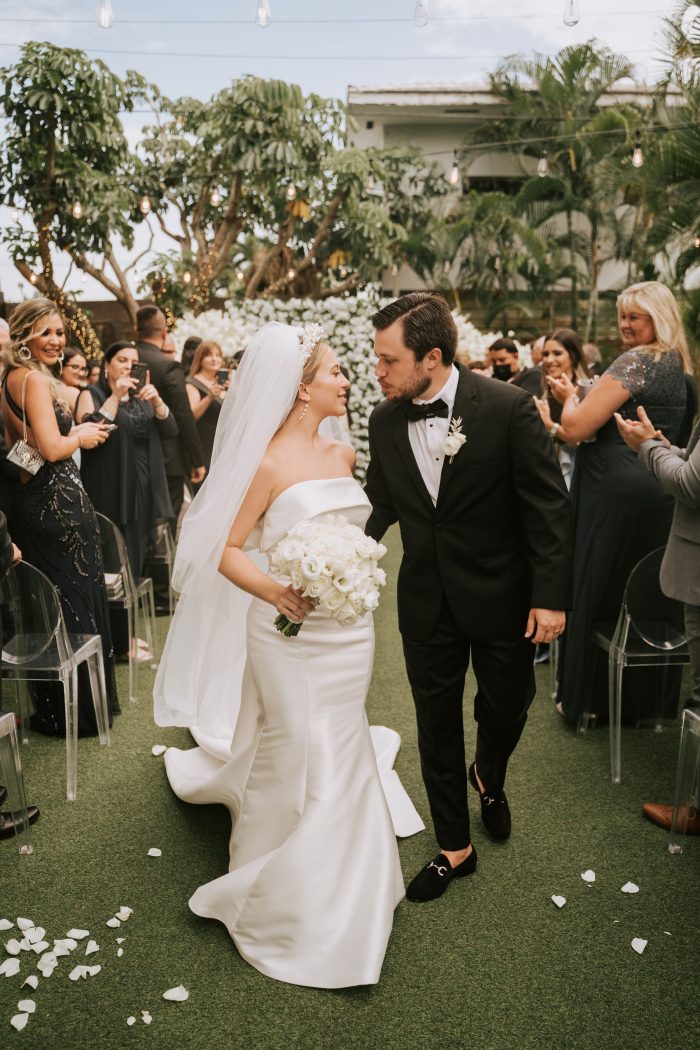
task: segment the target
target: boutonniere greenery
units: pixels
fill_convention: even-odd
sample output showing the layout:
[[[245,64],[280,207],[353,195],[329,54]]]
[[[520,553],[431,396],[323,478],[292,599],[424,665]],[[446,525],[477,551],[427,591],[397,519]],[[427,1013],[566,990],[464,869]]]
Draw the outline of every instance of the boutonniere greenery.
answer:
[[[442,445],[442,449],[445,455],[449,457],[449,463],[451,464],[454,458],[466,441],[466,436],[461,432],[462,422],[461,417],[453,417],[450,422],[449,431]]]

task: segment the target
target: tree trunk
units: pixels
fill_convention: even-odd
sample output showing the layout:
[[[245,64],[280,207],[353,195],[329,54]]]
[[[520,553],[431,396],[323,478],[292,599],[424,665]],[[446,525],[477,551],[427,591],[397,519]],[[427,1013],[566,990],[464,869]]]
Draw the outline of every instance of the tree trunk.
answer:
[[[566,215],[567,229],[570,257],[570,262],[572,270],[571,283],[571,298],[570,302],[571,320],[571,327],[576,330],[578,317],[579,299],[578,280],[576,264],[576,257],[574,249],[574,240],[572,216],[571,211],[567,208]]]
[[[591,243],[590,247],[591,253],[590,282],[589,299],[584,338],[584,342],[595,341],[597,326],[598,282],[600,265],[598,253],[597,234],[597,224],[591,223]]]

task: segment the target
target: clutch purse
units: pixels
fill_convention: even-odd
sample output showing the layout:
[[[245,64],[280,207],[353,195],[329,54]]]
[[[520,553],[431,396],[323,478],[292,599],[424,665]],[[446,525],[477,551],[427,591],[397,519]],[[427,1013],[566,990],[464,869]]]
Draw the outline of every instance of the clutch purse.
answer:
[[[6,459],[32,475],[36,475],[45,462],[39,451],[28,444],[25,405],[25,397],[26,385],[30,372],[24,378],[22,389],[22,405],[23,439],[18,439],[7,453]]]
[[[35,476],[45,462],[44,459],[38,451],[27,443],[26,440],[18,439],[7,453],[7,460],[15,464],[22,469]]]

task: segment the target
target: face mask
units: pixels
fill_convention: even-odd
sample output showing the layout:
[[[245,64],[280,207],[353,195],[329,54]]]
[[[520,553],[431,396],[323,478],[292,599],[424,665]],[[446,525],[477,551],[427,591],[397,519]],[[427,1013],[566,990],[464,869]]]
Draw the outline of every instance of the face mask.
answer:
[[[504,364],[497,364],[492,367],[493,378],[504,381],[508,381],[513,374],[510,365]]]

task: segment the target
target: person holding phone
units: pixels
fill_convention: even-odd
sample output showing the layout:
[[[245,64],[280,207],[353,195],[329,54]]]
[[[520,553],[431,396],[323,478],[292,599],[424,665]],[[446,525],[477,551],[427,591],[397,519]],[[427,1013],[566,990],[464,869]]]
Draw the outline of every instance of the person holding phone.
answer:
[[[211,461],[215,434],[224,395],[229,385],[229,370],[224,367],[223,353],[219,344],[212,340],[205,340],[197,346],[186,383],[187,393],[194,418],[196,422],[205,457],[205,465],[208,471]]]
[[[84,485],[96,509],[118,525],[124,535],[132,571],[137,578],[142,577],[150,530],[158,523],[173,518],[160,437],[170,438],[177,435],[177,425],[167,406],[152,383],[147,365],[139,360],[138,350],[132,342],[115,342],[105,352],[102,374],[98,383],[81,392],[76,408],[77,419],[106,421],[115,428],[109,440],[96,455],[83,455],[81,470]]]

